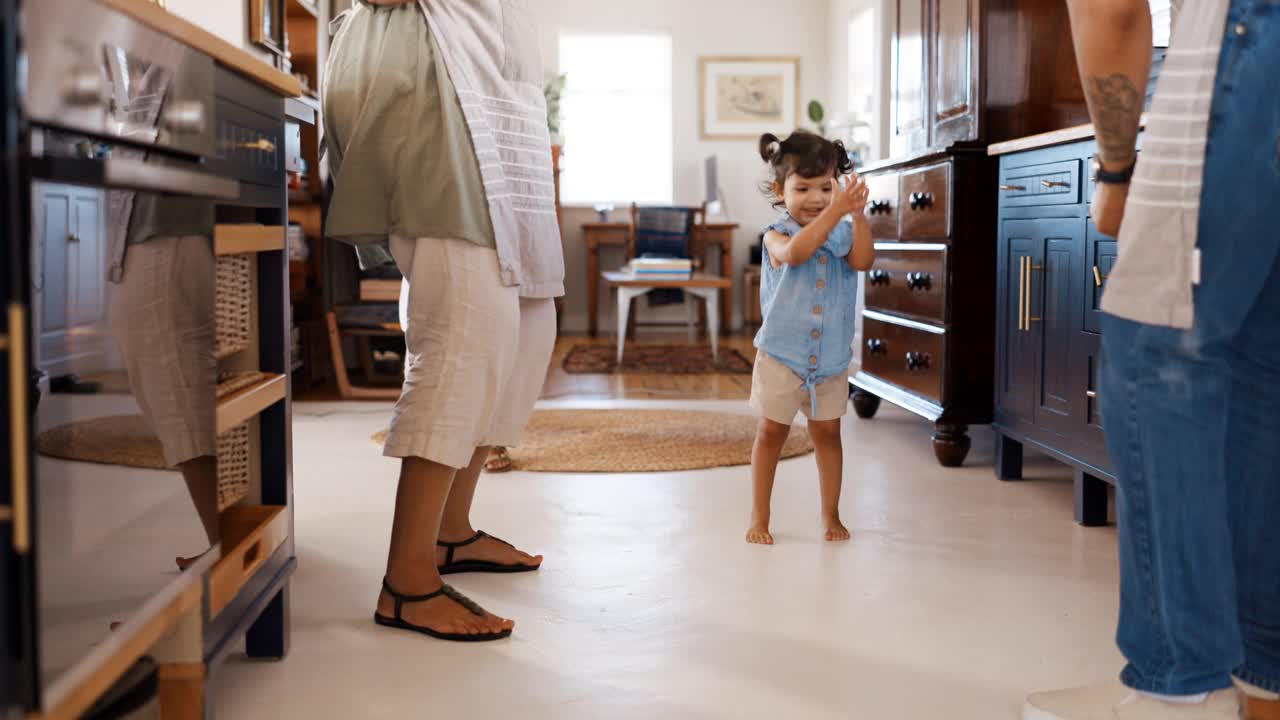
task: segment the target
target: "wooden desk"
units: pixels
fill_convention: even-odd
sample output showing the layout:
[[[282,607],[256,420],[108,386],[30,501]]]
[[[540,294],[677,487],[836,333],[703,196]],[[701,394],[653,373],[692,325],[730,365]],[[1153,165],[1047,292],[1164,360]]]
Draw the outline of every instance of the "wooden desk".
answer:
[[[704,256],[710,247],[719,248],[720,278],[730,279],[728,283],[722,286],[719,324],[722,333],[727,333],[731,327],[732,304],[732,250],[734,233],[739,225],[735,223],[708,223],[695,226],[690,241],[690,257]],[[601,275],[599,264],[599,247],[626,247],[630,223],[587,223],[582,225],[587,252],[588,333],[593,337],[597,335],[598,315],[598,292]]]

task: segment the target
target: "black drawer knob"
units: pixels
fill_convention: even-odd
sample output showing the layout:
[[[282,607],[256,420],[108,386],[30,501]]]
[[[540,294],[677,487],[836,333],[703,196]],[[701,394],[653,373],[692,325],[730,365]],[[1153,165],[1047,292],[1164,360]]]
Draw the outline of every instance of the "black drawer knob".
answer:
[[[883,214],[891,214],[891,205],[889,201],[885,200],[873,200],[868,203],[868,214],[872,215]]]
[[[912,352],[906,353],[906,363],[908,370],[913,371],[925,370],[929,368],[931,363],[931,357],[928,353]]]
[[[907,286],[911,290],[927,290],[931,289],[932,283],[932,274],[925,272],[912,272],[907,274],[906,279]]]
[[[868,274],[870,284],[878,286],[881,285],[887,285],[890,283],[891,275],[889,271],[881,269],[873,269]]]
[[[926,192],[913,192],[909,197],[909,204],[912,210],[922,210],[932,207],[934,202],[934,197],[932,193]]]
[[[873,338],[867,340],[866,344],[869,355],[883,355],[887,354],[887,348],[883,340]]]

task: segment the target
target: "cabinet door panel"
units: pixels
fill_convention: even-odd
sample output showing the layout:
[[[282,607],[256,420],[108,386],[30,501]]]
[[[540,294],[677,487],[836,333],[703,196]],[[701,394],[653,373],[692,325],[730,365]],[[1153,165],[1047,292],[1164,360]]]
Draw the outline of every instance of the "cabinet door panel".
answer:
[[[891,101],[893,134],[892,151],[894,155],[908,154],[926,148],[929,141],[926,121],[928,105],[926,15],[927,0],[897,0],[897,32],[893,44],[893,67],[894,77]]]
[[[978,133],[976,100],[977,88],[976,48],[979,28],[977,0],[937,0],[934,29],[932,125],[933,123],[933,146],[945,147],[957,141],[976,139]]]
[[[69,251],[70,266],[74,273],[74,281],[69,289],[69,300],[72,304],[69,321],[75,326],[94,325],[104,320],[105,295],[104,291],[105,273],[103,254],[105,250],[105,238],[103,234],[104,197],[98,191],[82,191],[76,194],[74,209],[75,228],[71,236],[73,241]]]
[[[37,241],[42,255],[39,283],[42,291],[42,332],[66,330],[69,321],[68,312],[69,283],[72,276],[69,272],[68,251],[69,239],[72,232],[72,217],[73,193],[71,188],[48,186],[42,189],[36,200],[36,207],[40,215]]]
[[[1064,434],[1080,430],[1085,380],[1072,372],[1073,357],[1072,347],[1079,329],[1076,308],[1080,307],[1077,279],[1080,275],[1084,250],[1084,220],[1039,220],[1044,262],[1032,275],[1033,323],[1040,337],[1041,355],[1035,421],[1037,425]]]
[[[1084,374],[1086,385],[1084,402],[1084,427],[1081,432],[1078,451],[1082,459],[1104,470],[1111,470],[1111,465],[1105,441],[1104,421],[1099,410],[1100,395],[1099,390],[1099,382],[1101,351],[1101,338],[1098,334],[1080,333],[1078,340],[1077,354],[1080,359],[1077,372]]]
[[[1030,267],[1043,263],[1034,221],[1006,221],[1002,228],[1000,243],[1000,270],[998,378],[997,396],[1000,414],[1006,422],[1034,422],[1034,414],[1036,374],[1039,352],[1036,336],[1028,322]]]

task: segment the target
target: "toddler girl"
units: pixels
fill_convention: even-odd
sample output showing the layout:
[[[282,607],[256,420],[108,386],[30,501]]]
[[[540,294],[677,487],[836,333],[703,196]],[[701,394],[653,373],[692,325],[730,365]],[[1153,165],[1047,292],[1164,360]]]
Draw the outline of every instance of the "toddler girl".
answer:
[[[839,517],[842,464],[840,422],[848,407],[848,376],[856,316],[858,272],[870,269],[875,255],[869,226],[863,214],[869,190],[854,174],[840,182],[853,168],[843,144],[800,130],[783,141],[768,133],[760,139],[760,153],[772,171],[764,189],[777,208],[786,210],[765,234],[761,294],[762,326],[754,341],[758,351],[753,375],[751,405],[760,419],[752,456],[753,509],[747,542],[773,544],[769,529],[771,496],[777,464],[797,411],[805,413],[816,451],[826,541],[845,541],[851,536]]]

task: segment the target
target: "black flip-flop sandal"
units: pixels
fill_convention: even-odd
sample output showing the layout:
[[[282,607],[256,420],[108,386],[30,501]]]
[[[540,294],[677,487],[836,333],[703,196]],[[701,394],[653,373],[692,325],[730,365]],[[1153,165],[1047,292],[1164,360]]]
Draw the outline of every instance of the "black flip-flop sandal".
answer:
[[[480,606],[447,584],[437,591],[426,595],[414,596],[402,595],[392,588],[388,580],[384,577],[383,588],[395,601],[394,619],[375,612],[374,617],[375,623],[382,626],[411,631],[442,640],[458,642],[484,642],[505,639],[511,635],[511,630],[504,630],[497,633],[470,634],[462,633],[446,633],[433,630],[424,626],[415,625],[402,619],[402,610],[405,603],[425,602],[443,596],[457,603],[476,616],[483,617],[486,613]]]
[[[519,573],[537,571],[541,565],[527,565],[518,563],[506,564],[481,560],[462,560],[457,562],[453,560],[455,551],[459,548],[468,546],[482,539],[487,538],[514,548],[512,544],[479,530],[473,537],[463,541],[454,543],[438,541],[437,545],[447,550],[445,562],[438,567],[438,571],[442,575],[470,572],[487,573]]]

